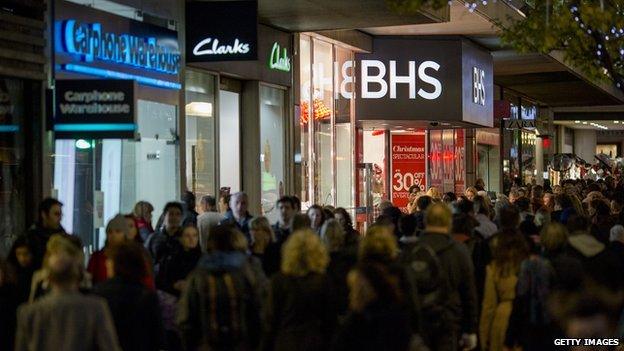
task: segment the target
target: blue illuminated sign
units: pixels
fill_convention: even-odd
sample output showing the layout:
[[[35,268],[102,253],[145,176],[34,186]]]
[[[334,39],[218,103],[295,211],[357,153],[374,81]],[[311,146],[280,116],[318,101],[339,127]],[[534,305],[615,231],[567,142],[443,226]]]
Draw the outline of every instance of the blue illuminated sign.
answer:
[[[62,22],[62,39],[64,50],[71,54],[80,55],[86,62],[90,62],[94,59],[123,64],[169,74],[178,74],[180,67],[180,53],[174,48],[158,44],[156,37],[141,37],[128,34],[118,34],[106,31],[100,23],[87,23],[71,19]]]
[[[177,90],[181,89],[181,84],[153,78],[121,72],[75,64],[66,64],[61,67],[66,71],[90,75],[104,78],[119,79],[126,79],[135,80],[141,84],[149,85],[161,88],[175,89]]]
[[[87,124],[54,124],[54,131],[59,132],[103,132],[126,131],[130,131],[134,132],[136,129],[136,124],[128,123],[121,123],[117,124],[109,123],[91,123]]]

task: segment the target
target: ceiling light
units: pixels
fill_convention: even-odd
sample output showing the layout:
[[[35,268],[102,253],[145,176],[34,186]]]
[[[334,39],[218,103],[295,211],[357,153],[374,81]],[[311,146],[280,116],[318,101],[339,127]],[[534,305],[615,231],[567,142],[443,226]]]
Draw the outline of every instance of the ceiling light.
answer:
[[[615,124],[619,124],[619,121],[617,120],[614,121]]]
[[[580,120],[576,120],[575,123],[578,123],[576,124],[580,123]]]
[[[186,115],[201,117],[213,117],[213,107],[212,103],[206,102],[192,102],[186,105],[185,110]]]
[[[583,121],[582,124],[587,125],[588,123],[589,122]]]

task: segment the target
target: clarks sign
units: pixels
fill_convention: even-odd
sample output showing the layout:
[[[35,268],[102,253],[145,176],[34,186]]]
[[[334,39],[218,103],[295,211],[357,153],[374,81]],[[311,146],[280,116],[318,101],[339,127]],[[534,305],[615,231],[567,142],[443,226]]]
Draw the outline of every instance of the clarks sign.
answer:
[[[257,60],[258,41],[257,36],[257,1],[195,1],[186,3],[186,56],[187,62],[243,61],[244,60]]]
[[[374,39],[373,54],[356,54],[355,87],[356,96],[355,100],[356,118],[363,121],[403,120],[465,122],[482,126],[492,126],[492,109],[493,69],[491,55],[462,38],[428,39],[382,38]],[[343,79],[353,82],[353,77],[343,77]]]

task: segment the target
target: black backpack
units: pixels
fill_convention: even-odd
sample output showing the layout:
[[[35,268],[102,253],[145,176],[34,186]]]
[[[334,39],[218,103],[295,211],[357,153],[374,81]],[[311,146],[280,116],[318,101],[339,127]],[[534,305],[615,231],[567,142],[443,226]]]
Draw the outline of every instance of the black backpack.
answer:
[[[441,330],[449,326],[450,322],[450,312],[447,307],[447,303],[451,294],[447,274],[439,259],[439,255],[452,246],[451,242],[450,244],[437,252],[427,244],[417,241],[403,256],[403,261],[414,285],[416,285],[421,312],[424,325],[428,328]]]

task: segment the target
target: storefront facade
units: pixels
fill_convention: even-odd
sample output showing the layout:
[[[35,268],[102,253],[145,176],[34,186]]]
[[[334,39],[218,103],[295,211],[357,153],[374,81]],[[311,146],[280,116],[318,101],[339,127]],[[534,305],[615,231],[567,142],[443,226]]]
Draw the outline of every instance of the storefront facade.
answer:
[[[63,225],[66,231],[79,235],[88,251],[96,250],[104,245],[104,224],[117,213],[130,213],[137,201],[149,201],[154,207],[156,216],[168,201],[180,198],[179,131],[179,104],[182,85],[180,79],[181,56],[178,44],[178,33],[172,29],[131,19],[73,3],[56,1],[55,48],[56,116],[52,127],[56,138],[53,156],[53,193],[64,205]],[[118,106],[122,106],[117,112],[127,112],[123,124],[111,110],[117,107],[99,107],[114,100],[119,96]],[[105,82],[112,82],[111,88],[106,88]],[[66,120],[60,117],[73,114]],[[62,89],[68,83],[71,89]],[[96,78],[92,86],[87,83]],[[95,124],[93,117],[99,118]]]
[[[272,223],[277,220],[276,200],[281,196],[293,193],[293,132],[291,93],[293,66],[293,38],[291,34],[257,24],[254,2],[242,1],[239,8],[238,26],[230,27],[226,18],[218,14],[226,8],[217,2],[209,3],[187,3],[187,63],[185,79],[186,145],[186,181],[188,189],[196,194],[198,198],[204,195],[218,196],[224,192],[245,191],[249,197],[250,212],[255,215],[266,215]],[[247,45],[248,50],[211,55],[208,50],[217,51],[210,45],[215,38],[225,45]],[[195,19],[192,13],[212,14],[210,19],[205,15]],[[195,22],[210,23],[210,25],[195,26]]]
[[[490,54],[459,38],[447,38],[440,40],[413,38],[374,38],[372,53],[365,53],[314,34],[301,34],[299,40],[299,60],[300,98],[296,107],[300,127],[302,198],[306,204],[317,204],[344,207],[359,215],[365,212],[366,216],[356,216],[361,221],[370,221],[373,208],[386,199],[401,207],[406,207],[408,188],[415,184],[423,190],[434,185],[442,192],[462,193],[468,183],[468,174],[474,179],[474,132],[472,128],[479,126],[492,127],[492,62]]]
[[[6,256],[14,239],[25,231],[37,216],[37,204],[43,193],[43,168],[42,155],[45,114],[43,109],[45,85],[47,77],[46,60],[44,52],[47,42],[45,36],[45,11],[40,10],[37,4],[3,4],[2,25],[3,34],[0,41],[3,53],[0,58],[0,257]]]

